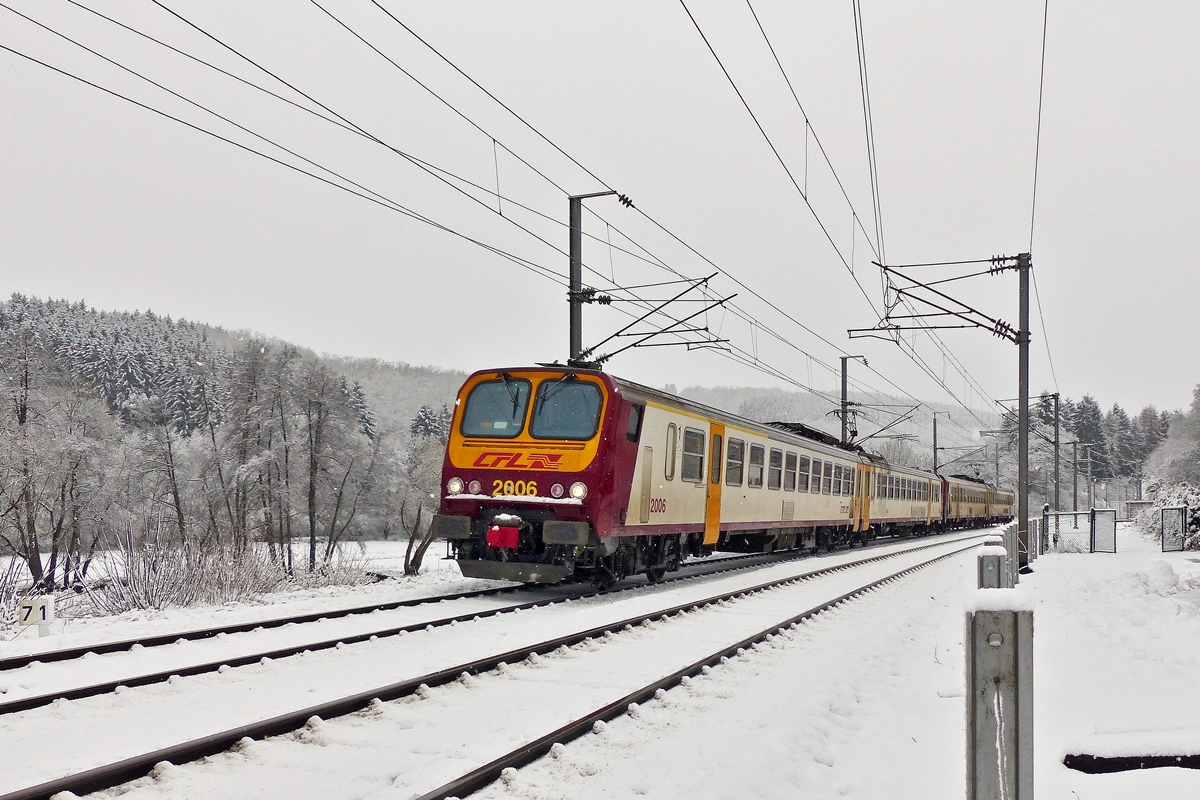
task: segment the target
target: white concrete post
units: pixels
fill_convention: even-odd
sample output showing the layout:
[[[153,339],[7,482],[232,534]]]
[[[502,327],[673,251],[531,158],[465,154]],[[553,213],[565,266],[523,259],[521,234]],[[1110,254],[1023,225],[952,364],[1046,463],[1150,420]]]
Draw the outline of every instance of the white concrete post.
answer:
[[[988,545],[982,548],[977,560],[978,588],[990,588],[994,589],[1009,588],[1007,553],[1003,547]]]
[[[1009,589],[981,589],[967,597],[964,643],[966,657],[967,800],[1033,800],[1033,606],[1022,592]]]

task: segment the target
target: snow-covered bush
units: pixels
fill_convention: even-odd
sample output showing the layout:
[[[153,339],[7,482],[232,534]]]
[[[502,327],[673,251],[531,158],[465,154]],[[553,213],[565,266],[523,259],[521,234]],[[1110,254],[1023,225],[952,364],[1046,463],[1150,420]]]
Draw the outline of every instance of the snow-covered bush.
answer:
[[[100,570],[110,578],[85,590],[96,614],[117,614],[136,609],[161,609],[205,604],[212,605],[251,600],[271,592],[289,588],[312,588],[335,585],[355,585],[368,581],[368,561],[360,548],[336,547],[332,555],[312,572],[297,570],[291,575],[267,547],[259,545],[241,548],[209,542],[180,544],[154,532],[141,541],[132,536],[124,538],[119,549],[101,554],[97,559]]]
[[[1161,510],[1165,507],[1179,507],[1184,506],[1188,507],[1185,544],[1185,550],[1200,550],[1200,488],[1185,482],[1165,483],[1159,487],[1152,506],[1139,513],[1135,520],[1137,528],[1147,534],[1153,534],[1157,542],[1162,540]]]

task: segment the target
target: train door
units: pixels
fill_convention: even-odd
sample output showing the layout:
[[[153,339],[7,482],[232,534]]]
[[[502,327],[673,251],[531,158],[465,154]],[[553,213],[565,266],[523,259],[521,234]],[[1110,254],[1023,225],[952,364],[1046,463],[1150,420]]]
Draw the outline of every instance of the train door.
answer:
[[[653,482],[653,448],[646,445],[643,449],[640,495],[639,522],[644,524],[650,521],[651,498]]]
[[[856,470],[856,480],[854,504],[855,511],[854,516],[854,532],[866,531],[870,526],[871,471],[868,466],[859,463]]]
[[[725,429],[722,424],[712,423],[710,434],[711,438],[709,467],[705,482],[706,486],[706,497],[704,545],[715,545],[720,538],[721,499]]]

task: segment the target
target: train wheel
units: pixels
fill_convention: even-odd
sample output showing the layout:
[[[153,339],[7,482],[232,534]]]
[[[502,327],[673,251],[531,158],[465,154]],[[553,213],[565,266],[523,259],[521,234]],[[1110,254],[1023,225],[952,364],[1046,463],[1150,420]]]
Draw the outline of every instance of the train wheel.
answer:
[[[648,583],[653,584],[660,582],[665,577],[666,569],[665,567],[655,567],[647,570],[646,574]]]

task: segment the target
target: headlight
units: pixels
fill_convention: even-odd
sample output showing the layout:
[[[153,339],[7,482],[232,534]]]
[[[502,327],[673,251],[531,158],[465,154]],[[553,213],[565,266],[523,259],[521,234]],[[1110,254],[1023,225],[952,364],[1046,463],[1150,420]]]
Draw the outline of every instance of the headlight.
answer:
[[[578,500],[582,500],[586,498],[588,493],[588,487],[582,482],[574,482],[570,488],[570,493],[571,497]]]
[[[564,491],[564,486],[560,483],[554,483],[550,488],[550,493],[553,498],[562,498]]]
[[[470,494],[477,495],[480,493],[482,487],[480,482],[477,480],[471,480],[468,485],[468,490]]]
[[[452,477],[447,483],[447,493],[451,495],[461,494],[464,489],[464,483],[462,479],[458,477]]]

